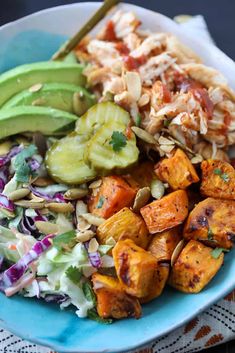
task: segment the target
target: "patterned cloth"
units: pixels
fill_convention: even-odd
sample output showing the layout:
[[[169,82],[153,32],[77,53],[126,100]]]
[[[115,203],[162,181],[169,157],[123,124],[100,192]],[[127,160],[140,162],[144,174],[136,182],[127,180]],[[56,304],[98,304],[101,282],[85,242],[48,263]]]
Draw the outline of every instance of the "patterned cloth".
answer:
[[[186,325],[169,334],[162,337],[144,348],[128,353],[190,353],[197,352],[203,349],[235,339],[235,291],[232,293],[199,316],[195,318]],[[25,341],[4,330],[0,330],[0,352],[7,353],[53,353],[49,348],[39,346]],[[195,33],[205,40],[212,41],[203,17],[199,15],[180,25],[187,28],[187,32],[195,35]]]

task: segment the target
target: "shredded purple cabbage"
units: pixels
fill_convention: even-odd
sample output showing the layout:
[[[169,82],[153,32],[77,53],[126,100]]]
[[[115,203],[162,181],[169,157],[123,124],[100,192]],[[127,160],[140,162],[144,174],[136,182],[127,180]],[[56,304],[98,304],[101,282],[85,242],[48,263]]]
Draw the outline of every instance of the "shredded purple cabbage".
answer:
[[[98,251],[90,253],[89,251],[88,253],[89,246],[89,242],[91,241],[88,241],[84,243],[85,248],[87,251],[88,257],[90,262],[92,266],[96,268],[100,268],[102,264],[101,257]]]
[[[63,203],[67,202],[66,201],[64,198],[63,194],[59,192],[55,193],[54,196],[50,196],[42,192],[37,190],[36,188],[31,185],[30,184],[29,188],[34,195],[42,198],[46,200],[47,201],[53,201]]]
[[[38,212],[40,211],[36,211],[37,215],[33,217],[27,216],[25,211],[22,218],[22,219],[19,225],[19,230],[23,233],[28,235],[32,235],[36,237],[40,235],[40,233],[37,229],[35,225],[35,222],[38,221],[48,221],[47,217],[43,216]]]
[[[0,170],[0,192],[2,192],[5,186],[8,181],[8,168],[4,167],[3,166]]]
[[[23,150],[23,146],[16,146],[12,148],[7,154],[0,157],[0,167],[4,166],[11,161],[11,159]]]
[[[4,261],[4,256],[0,255],[0,270],[2,266]]]
[[[52,245],[51,240],[55,235],[50,234],[45,237],[40,241],[37,241],[33,246],[29,252],[28,252],[17,262],[8,269],[1,274],[0,279],[0,290],[3,291],[7,288],[13,286],[18,280],[22,279],[21,278],[29,267],[30,264],[34,261],[38,259],[41,254],[45,251]]]
[[[14,203],[7,198],[8,197],[2,194],[0,194],[0,207],[1,207],[9,211],[14,211]]]

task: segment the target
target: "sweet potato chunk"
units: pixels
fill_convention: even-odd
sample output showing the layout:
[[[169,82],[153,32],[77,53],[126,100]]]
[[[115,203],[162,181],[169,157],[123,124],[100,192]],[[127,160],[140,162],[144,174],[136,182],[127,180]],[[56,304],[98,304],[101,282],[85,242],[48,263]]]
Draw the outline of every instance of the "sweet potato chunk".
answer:
[[[217,160],[209,159],[201,163],[202,174],[201,193],[204,195],[217,198],[226,199],[231,199],[235,200],[235,170],[229,163]]]
[[[137,191],[133,189],[122,177],[118,176],[108,176],[102,178],[102,183],[97,193],[97,189],[94,189],[93,194],[92,194],[88,203],[89,210],[90,212],[106,219],[110,217],[124,207],[128,207],[132,205]]]
[[[155,176],[154,169],[154,163],[153,163],[150,161],[146,161],[132,168],[129,175],[132,177],[139,186],[141,188],[145,187],[150,186],[150,185],[152,181]]]
[[[115,268],[119,279],[127,293],[134,296],[139,298],[147,296],[149,293],[154,279],[155,273],[157,267],[157,263],[156,259],[153,255],[139,247],[130,239],[118,241],[112,251],[113,255]]]
[[[170,267],[169,265],[160,263],[161,264],[158,264],[152,284],[150,290],[149,294],[145,297],[144,298],[140,298],[140,303],[146,303],[160,296],[166,284],[167,280],[169,276],[170,271]]]
[[[169,194],[161,199],[153,202],[141,208],[140,212],[144,219],[148,228],[149,232],[152,234],[166,230],[174,227],[180,224],[184,221],[187,216],[188,212],[188,199],[186,191],[182,190],[178,190]]]
[[[99,243],[105,244],[108,238],[113,237],[117,241],[121,239],[131,239],[139,246],[146,249],[148,245],[150,240],[150,236],[144,221],[141,217],[133,212],[128,208],[123,208],[122,210],[115,214],[98,227],[97,231],[97,235]]]
[[[92,275],[92,280],[95,293],[97,297],[97,311],[100,317],[105,318],[112,318],[119,319],[128,317],[132,317],[139,318],[141,315],[141,307],[139,302],[137,298],[134,298],[125,293],[118,279],[96,273]]]
[[[156,257],[157,261],[170,261],[171,259],[172,254],[176,246],[181,239],[181,236],[179,232],[179,227],[164,231],[155,235],[154,236],[151,241],[149,245],[148,250],[149,251]]]
[[[189,159],[186,154],[182,150],[178,148],[172,157],[162,159],[155,167],[155,172],[158,178],[162,181],[168,183],[173,190],[182,189],[186,189],[190,185],[199,181],[199,178],[194,167]]]
[[[222,247],[228,249],[232,248],[232,241],[235,237],[235,201],[229,200],[223,200],[211,198],[208,198],[197,204],[195,208],[190,213],[184,228],[183,236],[187,239],[193,239],[203,241],[207,244],[213,247]]]
[[[223,262],[224,255],[222,252],[219,257],[215,259],[212,255],[212,249],[195,240],[191,240],[184,248],[180,254],[178,258],[174,264],[169,278],[169,284],[173,287],[183,292],[190,293],[198,293],[206,286],[219,270]]]

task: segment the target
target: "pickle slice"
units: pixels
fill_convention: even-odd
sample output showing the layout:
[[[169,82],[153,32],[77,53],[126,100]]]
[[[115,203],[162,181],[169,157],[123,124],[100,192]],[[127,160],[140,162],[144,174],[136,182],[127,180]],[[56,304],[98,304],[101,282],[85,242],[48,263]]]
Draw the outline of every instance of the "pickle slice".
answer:
[[[135,163],[138,159],[139,151],[136,145],[136,140],[135,135],[131,132],[127,139],[125,136],[126,125],[114,121],[106,124],[98,130],[96,134],[92,137],[88,143],[88,147],[85,152],[85,157],[87,162],[95,169],[103,172],[107,172],[116,169],[123,169]],[[121,135],[123,141],[113,140],[116,135]],[[114,146],[115,142],[118,149]]]
[[[64,183],[69,184],[80,184],[91,180],[96,177],[96,172],[84,162],[84,152],[86,148],[87,144],[87,138],[84,136],[80,136],[74,132],[69,135],[54,143],[47,153],[45,158],[46,164],[47,169],[49,174],[55,181]]]
[[[103,102],[95,105],[88,110],[81,118],[77,120],[76,127],[76,132],[79,134],[85,134],[91,136],[96,133],[97,130],[105,124],[109,122],[118,122],[123,124],[127,126],[130,122],[130,117],[128,112],[114,103],[110,102]]]

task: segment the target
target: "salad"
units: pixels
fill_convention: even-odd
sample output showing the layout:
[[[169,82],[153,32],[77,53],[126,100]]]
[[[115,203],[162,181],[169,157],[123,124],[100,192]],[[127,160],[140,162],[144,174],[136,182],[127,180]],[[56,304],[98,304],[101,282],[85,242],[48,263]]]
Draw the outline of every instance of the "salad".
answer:
[[[72,306],[80,318],[88,317],[99,322],[110,323],[115,319],[141,316],[141,306],[163,294],[166,284],[184,293],[197,293],[203,290],[223,265],[224,254],[232,248],[235,237],[235,178],[234,161],[230,156],[235,139],[235,94],[219,72],[202,64],[200,58],[170,33],[154,33],[142,29],[140,22],[133,13],[117,11],[95,38],[86,37],[64,61],[41,62],[20,66],[2,74],[0,78],[0,259],[0,291],[9,297],[16,294],[56,303],[63,309]]]

